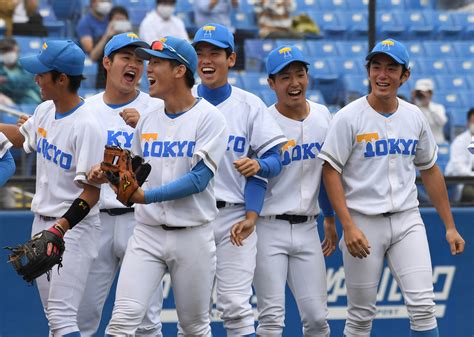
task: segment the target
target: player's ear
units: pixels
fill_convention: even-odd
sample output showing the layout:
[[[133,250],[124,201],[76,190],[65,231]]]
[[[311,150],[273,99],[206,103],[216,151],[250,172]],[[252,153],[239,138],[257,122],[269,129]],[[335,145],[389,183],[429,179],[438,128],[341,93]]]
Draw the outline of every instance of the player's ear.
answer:
[[[237,56],[235,52],[232,52],[228,58],[227,57],[228,68],[230,68],[234,67],[234,64],[235,66]]]
[[[105,69],[105,70],[109,71],[110,67],[111,67],[112,59],[106,56],[104,56],[102,60],[103,65]]]
[[[410,68],[408,68],[402,73],[400,86],[406,82],[409,78],[411,74]]]
[[[177,66],[175,66],[173,70],[175,74],[175,78],[178,78],[185,77],[186,71],[187,69],[185,65],[184,64],[180,64]]]
[[[269,86],[272,90],[275,90],[275,83],[274,78],[270,77],[268,77],[267,80],[267,82]]]

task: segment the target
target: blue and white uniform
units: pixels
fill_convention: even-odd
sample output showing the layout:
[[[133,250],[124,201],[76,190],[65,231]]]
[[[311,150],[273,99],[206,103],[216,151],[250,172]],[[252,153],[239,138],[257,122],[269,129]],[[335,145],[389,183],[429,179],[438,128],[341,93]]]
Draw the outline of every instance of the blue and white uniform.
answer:
[[[15,172],[15,163],[9,151],[12,145],[8,140],[3,133],[0,132],[0,187],[4,185],[7,181]]]

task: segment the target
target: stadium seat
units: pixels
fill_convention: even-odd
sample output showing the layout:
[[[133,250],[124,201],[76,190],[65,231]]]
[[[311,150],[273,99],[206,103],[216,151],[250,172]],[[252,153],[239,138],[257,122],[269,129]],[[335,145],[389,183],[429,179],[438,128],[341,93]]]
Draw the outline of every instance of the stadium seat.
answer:
[[[455,57],[454,49],[451,43],[446,41],[424,41],[423,43],[426,54],[428,57],[441,58]]]
[[[393,11],[381,11],[377,13],[377,35],[379,39],[383,38],[390,37],[397,39],[404,39],[406,30],[402,22],[400,22],[398,18]]]
[[[321,58],[334,57],[339,56],[338,51],[336,47],[336,43],[335,42],[327,41],[315,41],[308,40],[306,43],[307,53],[309,57]]]
[[[244,43],[245,55],[245,67],[246,71],[253,71],[255,72],[264,71],[264,67],[265,61],[269,52],[275,47],[275,42],[272,40],[246,39]]]
[[[462,27],[455,22],[451,13],[444,11],[434,11],[432,12],[434,24],[437,30],[437,37],[442,40],[449,39],[460,39],[462,35]]]
[[[351,0],[347,2],[348,10],[351,11],[366,11],[368,10],[368,6],[369,0]]]
[[[405,8],[405,1],[403,0],[377,0],[376,4],[378,10],[404,10]]]
[[[458,92],[461,90],[467,90],[469,85],[464,76],[462,75],[435,75],[435,89],[437,90],[449,92]]]
[[[267,75],[266,73],[244,72],[242,74],[241,72],[241,77],[243,89],[249,91],[253,93],[260,92],[258,91],[269,89],[268,86],[267,79]]]
[[[474,59],[454,58],[448,58],[450,59],[446,59],[446,63],[451,74],[465,74],[469,76],[471,76],[466,79],[470,82],[469,80],[474,76]],[[470,88],[474,90],[474,86],[471,85]]]
[[[345,57],[351,57],[357,59],[364,60],[366,55],[368,54],[368,43],[365,41],[336,41],[336,47],[339,55]]]
[[[267,89],[263,89],[257,92],[258,95],[268,107],[276,103],[277,99],[275,92],[269,88],[265,88]]]
[[[327,60],[320,57],[316,57],[308,60],[310,64],[309,67],[309,75],[313,81],[313,86],[318,89],[323,93],[325,101],[330,104],[337,104],[344,99],[340,95],[341,91],[338,70],[333,68],[332,64],[327,61]]]
[[[405,43],[406,48],[407,47],[410,57],[410,58],[414,58],[427,57],[431,56],[426,53],[423,45],[422,42],[418,41],[410,41]]]
[[[357,40],[367,40],[368,28],[368,19],[366,11],[360,10],[362,11],[342,12],[338,12],[337,15],[341,17],[340,21],[347,23],[349,28],[348,33],[348,39],[352,40],[356,39]]]
[[[349,8],[348,7],[347,3],[353,0],[317,0],[319,1],[315,1],[315,2],[318,6],[320,10],[339,11],[347,10]]]
[[[239,6],[238,8],[240,12],[251,13],[255,13],[254,2],[253,0],[240,0],[239,2]],[[187,4],[187,8],[192,8],[193,6],[193,4],[189,3],[188,0],[178,0],[178,2],[188,3]]]
[[[240,87],[238,88],[243,88],[243,85],[241,77],[239,73],[234,71],[232,71],[228,73],[228,83],[233,86]]]
[[[465,40],[471,40],[471,42],[474,38],[474,13],[470,12],[453,12],[452,15],[454,22],[462,28],[462,38]]]
[[[325,39],[343,39],[347,37],[348,27],[346,22],[341,21],[340,17],[337,12],[329,11],[311,11],[307,13],[315,23],[316,22],[320,28],[321,32],[324,36]]]
[[[454,108],[463,108],[463,99],[459,93],[450,91],[451,92],[435,91],[433,97],[433,101],[443,104],[447,109]]]
[[[128,9],[129,10],[133,8],[141,8],[145,10],[152,10],[156,5],[156,0],[113,0],[113,3],[116,5],[122,6]]]
[[[78,93],[79,95],[80,96],[85,99],[93,96],[97,94],[99,91],[95,89],[88,89],[82,87],[82,85],[79,89]]]
[[[337,74],[342,75],[346,74],[361,75],[365,75],[366,72],[364,58],[356,58],[349,56],[347,57],[336,57],[330,58],[326,60],[330,65],[331,68],[335,70]]]
[[[456,41],[452,43],[452,47],[454,51],[455,56],[468,59],[474,59],[474,41]]]
[[[87,57],[84,63],[84,69],[83,74],[85,78],[86,79],[81,82],[81,86],[85,89],[95,89],[97,74],[98,70],[97,67],[97,62],[94,62],[88,58]]]
[[[296,11],[301,13],[305,13],[318,7],[318,2],[319,4],[320,0],[296,0]]]
[[[259,28],[258,27],[255,14],[253,13],[240,12],[234,11],[231,16],[231,20],[232,24],[236,29],[241,31],[245,31],[253,35],[253,36],[257,36]]]
[[[405,0],[407,4],[406,8],[417,9],[427,10],[434,9],[436,4],[437,0]]]
[[[450,157],[450,148],[448,143],[441,143],[443,144],[438,144],[438,157],[436,162],[440,168],[443,173],[448,162]]]
[[[432,16],[428,15],[421,11],[407,11],[401,13],[401,20],[404,20],[406,26],[409,32],[408,38],[412,40],[418,40],[430,38],[434,37],[434,32],[435,28],[433,23]]]
[[[14,37],[18,44],[20,51],[22,55],[23,56],[31,54],[37,54],[40,50],[43,44],[44,40],[45,39],[41,37],[19,36],[14,36]]]
[[[361,75],[357,76],[353,75],[344,75],[342,79],[344,94],[344,103],[347,104],[352,101],[368,93],[369,84],[368,79],[366,75]]]
[[[147,13],[150,9],[149,8],[137,7],[131,7],[129,8],[128,9],[129,17],[130,21],[134,27],[138,27],[145,17]]]
[[[416,65],[417,65],[414,69],[418,74],[423,75],[430,75],[436,74],[441,75],[446,74],[446,75],[450,73],[450,71],[445,60],[442,58],[416,58]]]
[[[324,99],[324,97],[321,91],[316,89],[311,89],[313,90],[307,90],[307,95],[306,95],[309,100],[313,102],[325,105],[326,103]]]

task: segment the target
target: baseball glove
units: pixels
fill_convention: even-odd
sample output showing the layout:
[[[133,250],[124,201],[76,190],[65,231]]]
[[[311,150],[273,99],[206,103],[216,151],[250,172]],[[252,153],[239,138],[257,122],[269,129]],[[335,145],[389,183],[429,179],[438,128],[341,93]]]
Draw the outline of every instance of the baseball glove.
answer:
[[[63,238],[64,232],[61,226],[56,224],[48,230],[44,230],[36,234],[27,242],[14,248],[6,247],[13,252],[8,256],[8,262],[11,263],[16,272],[28,283],[32,283],[34,279],[46,273],[49,281],[50,277],[50,270],[56,265],[58,265],[58,271],[61,266],[62,258],[65,247]]]
[[[116,188],[117,198],[121,203],[128,207],[130,207],[134,203],[129,201],[134,192],[141,186],[148,176],[151,170],[151,166],[148,164],[144,164],[143,159],[138,156],[132,157],[129,151],[116,146],[105,146],[104,154],[104,158],[101,164],[101,168],[110,183]]]

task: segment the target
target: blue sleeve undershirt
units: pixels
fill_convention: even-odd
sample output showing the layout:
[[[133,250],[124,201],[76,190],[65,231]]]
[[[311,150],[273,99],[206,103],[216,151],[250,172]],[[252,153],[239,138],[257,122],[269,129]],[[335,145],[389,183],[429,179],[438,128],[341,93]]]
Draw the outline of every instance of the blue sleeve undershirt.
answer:
[[[0,160],[0,187],[4,185],[7,181],[15,172],[16,167],[15,164],[14,160],[9,150],[4,155]]]
[[[260,169],[257,173],[258,176],[265,178],[272,178],[276,176],[280,173],[282,169],[282,165],[280,157],[280,151],[281,145],[277,145],[264,153],[260,158],[256,159],[259,163]]]
[[[145,203],[147,204],[183,198],[203,191],[207,186],[209,182],[214,176],[213,172],[208,168],[202,160],[194,166],[192,170],[179,178],[171,182],[156,188],[144,191]]]
[[[254,177],[249,177],[247,179],[244,191],[245,208],[246,212],[251,211],[255,211],[258,215],[261,212],[267,187],[267,182],[261,179]]]
[[[320,191],[318,199],[320,207],[321,210],[324,217],[334,217],[335,213],[331,203],[330,203],[324,184],[322,178],[321,180],[320,187]]]

